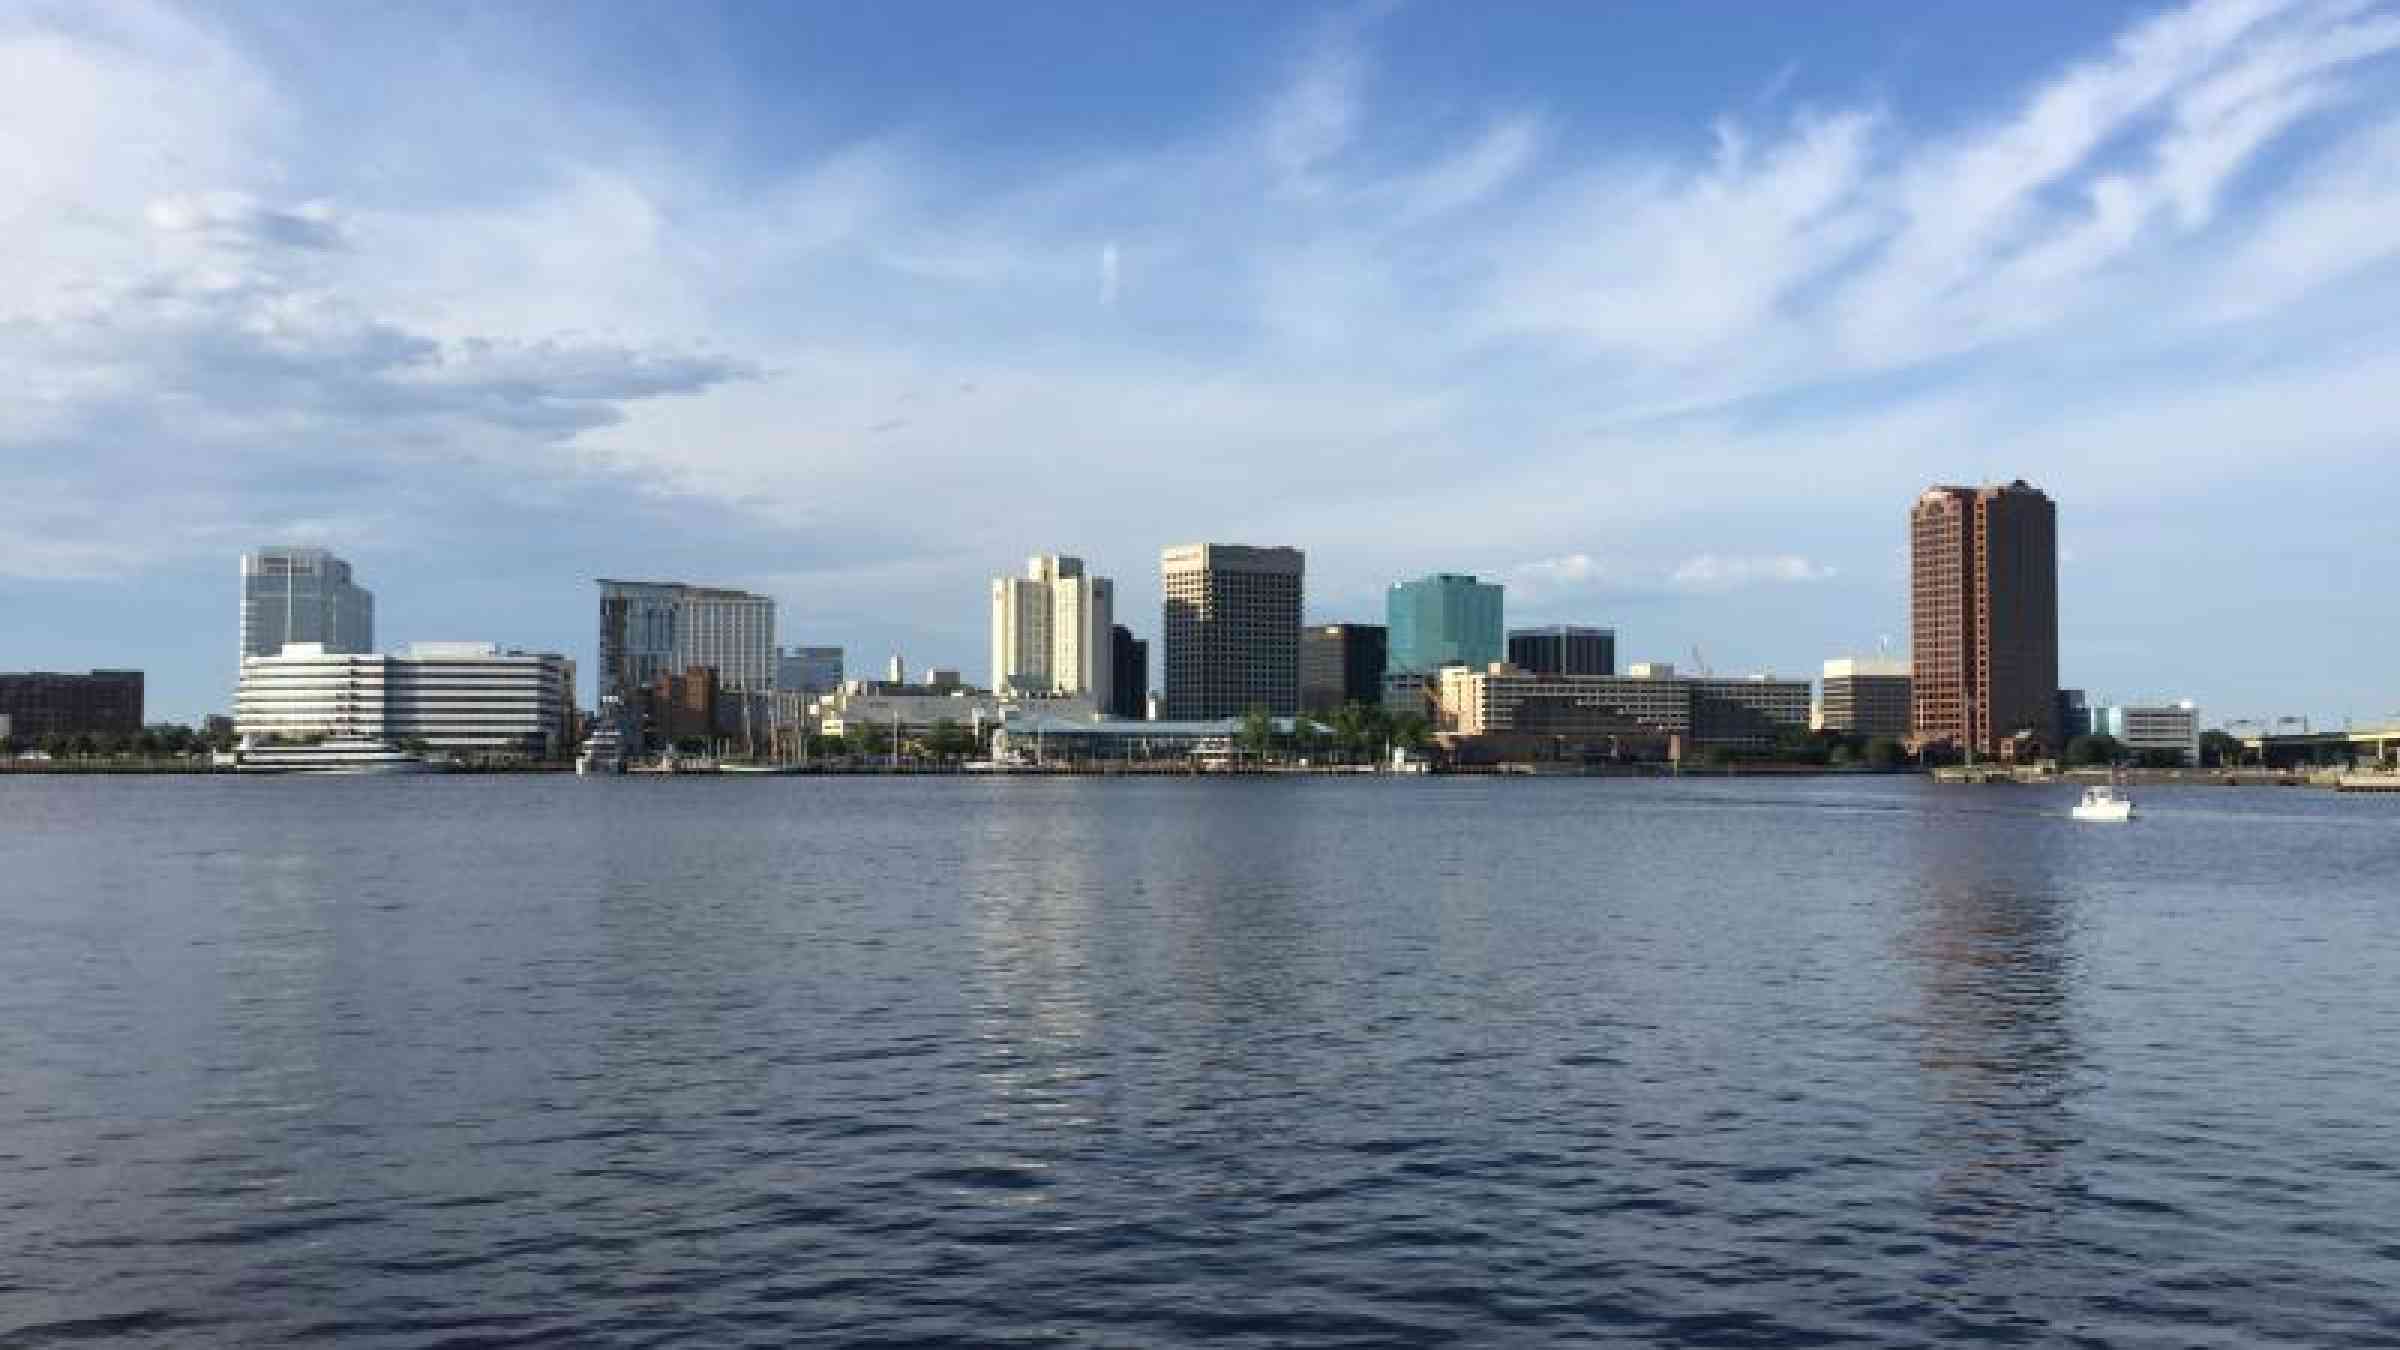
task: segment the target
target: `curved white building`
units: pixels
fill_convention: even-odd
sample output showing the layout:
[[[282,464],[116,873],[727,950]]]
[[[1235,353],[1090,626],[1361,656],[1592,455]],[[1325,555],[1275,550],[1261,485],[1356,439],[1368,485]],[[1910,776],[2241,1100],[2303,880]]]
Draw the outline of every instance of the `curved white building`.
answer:
[[[245,659],[236,702],[236,730],[243,736],[317,737],[347,735],[422,742],[431,749],[474,752],[518,752],[543,759],[563,755],[570,744],[574,664],[560,654],[507,651],[489,643],[420,643],[397,655],[329,652],[319,643],[286,644],[278,655]]]

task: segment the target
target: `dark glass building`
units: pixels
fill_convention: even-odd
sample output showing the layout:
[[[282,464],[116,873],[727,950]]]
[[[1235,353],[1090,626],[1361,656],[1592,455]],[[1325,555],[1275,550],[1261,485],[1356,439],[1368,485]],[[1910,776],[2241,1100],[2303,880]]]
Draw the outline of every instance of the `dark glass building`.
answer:
[[[145,673],[131,670],[96,670],[86,674],[46,672],[0,673],[0,717],[7,720],[11,739],[33,745],[52,735],[136,736],[143,729]]]
[[[1379,624],[1316,624],[1302,630],[1300,641],[1301,710],[1314,716],[1328,716],[1350,701],[1372,706],[1382,701],[1387,652],[1387,629]]]
[[[1615,639],[1613,629],[1562,625],[1513,629],[1508,634],[1508,664],[1535,674],[1610,676],[1614,674]]]
[[[1112,716],[1139,719],[1145,717],[1148,688],[1149,646],[1148,641],[1136,639],[1124,625],[1113,625],[1111,629],[1111,680],[1109,706],[1101,710]]]

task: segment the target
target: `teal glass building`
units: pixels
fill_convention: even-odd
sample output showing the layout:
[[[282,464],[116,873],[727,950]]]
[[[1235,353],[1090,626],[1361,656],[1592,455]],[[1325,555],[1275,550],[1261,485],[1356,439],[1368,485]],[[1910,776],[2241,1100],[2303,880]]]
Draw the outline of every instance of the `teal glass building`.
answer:
[[[1505,659],[1502,585],[1482,582],[1473,575],[1435,574],[1391,586],[1387,598],[1387,669],[1392,672],[1427,673],[1455,663],[1480,668]]]

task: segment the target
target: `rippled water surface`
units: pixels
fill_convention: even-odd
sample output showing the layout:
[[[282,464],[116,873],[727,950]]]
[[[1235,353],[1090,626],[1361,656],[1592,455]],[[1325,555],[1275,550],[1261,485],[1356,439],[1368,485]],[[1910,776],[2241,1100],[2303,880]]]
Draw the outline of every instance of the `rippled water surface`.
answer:
[[[2293,790],[2148,789],[2133,827],[2073,826],[2063,789],[1938,789],[1911,781],[1150,781],[402,779],[319,781],[0,779],[0,1344],[102,1343],[1151,1345],[1838,1344],[2386,1345],[2400,1326],[2400,803]]]

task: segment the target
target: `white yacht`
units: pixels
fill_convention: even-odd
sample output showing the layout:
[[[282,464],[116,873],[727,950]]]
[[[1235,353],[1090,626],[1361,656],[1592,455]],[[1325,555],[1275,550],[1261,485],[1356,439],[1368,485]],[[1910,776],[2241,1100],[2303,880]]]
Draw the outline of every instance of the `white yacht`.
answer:
[[[413,754],[378,738],[345,734],[306,744],[260,744],[255,737],[245,737],[233,757],[235,770],[246,773],[297,773],[327,775],[376,775],[432,772],[435,766],[419,755]]]
[[[606,703],[613,703],[614,699],[604,701],[602,712],[575,761],[576,774],[582,776],[620,774],[626,771],[627,757],[623,733]]]
[[[2132,820],[2134,813],[2134,804],[2130,797],[2123,794],[2113,785],[2085,787],[2080,800],[2072,810],[2072,818],[2079,821],[2121,823]]]

